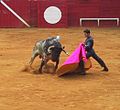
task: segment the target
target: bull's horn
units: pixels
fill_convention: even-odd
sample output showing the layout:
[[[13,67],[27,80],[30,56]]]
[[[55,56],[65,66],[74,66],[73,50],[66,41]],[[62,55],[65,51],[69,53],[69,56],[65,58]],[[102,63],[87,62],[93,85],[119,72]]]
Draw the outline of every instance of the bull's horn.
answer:
[[[51,53],[51,49],[55,47],[56,46],[51,46],[48,48],[48,52]]]
[[[67,55],[69,56],[69,53],[67,52],[63,49],[62,51]]]

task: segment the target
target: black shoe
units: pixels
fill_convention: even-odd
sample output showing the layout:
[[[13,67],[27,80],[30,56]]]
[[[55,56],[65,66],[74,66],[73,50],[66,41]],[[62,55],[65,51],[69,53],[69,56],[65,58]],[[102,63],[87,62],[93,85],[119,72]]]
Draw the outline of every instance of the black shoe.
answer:
[[[108,72],[109,71],[107,67],[103,67],[105,68],[101,71],[105,71]]]

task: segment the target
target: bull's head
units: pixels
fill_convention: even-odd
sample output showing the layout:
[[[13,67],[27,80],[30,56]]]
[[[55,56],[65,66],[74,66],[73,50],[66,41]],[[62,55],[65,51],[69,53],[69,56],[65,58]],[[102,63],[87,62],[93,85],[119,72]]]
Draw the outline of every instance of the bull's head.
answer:
[[[58,60],[59,60],[60,55],[62,51],[66,53],[66,54],[68,53],[64,50],[65,46],[61,47],[58,47],[52,46],[48,48],[48,51],[51,55],[51,60],[54,62]]]

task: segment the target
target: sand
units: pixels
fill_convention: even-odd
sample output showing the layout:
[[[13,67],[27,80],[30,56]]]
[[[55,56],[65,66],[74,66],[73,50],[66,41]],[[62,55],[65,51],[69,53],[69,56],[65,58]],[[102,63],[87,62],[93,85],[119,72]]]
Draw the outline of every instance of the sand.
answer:
[[[93,67],[88,71],[86,77],[78,74],[72,74],[66,75],[62,77],[57,77],[56,75],[43,73],[44,74],[34,74],[34,70],[36,71],[39,67],[40,63],[40,59],[38,57],[35,61],[33,65],[33,69],[28,68],[27,70],[21,71],[27,66],[28,67],[28,63],[30,59],[33,47],[36,41],[47,38],[49,36],[59,35],[62,36],[62,42],[68,52],[71,53],[79,44],[79,43],[84,41],[84,37],[82,32],[84,28],[79,28],[57,29],[39,29],[35,28],[31,29],[27,29],[21,28],[23,29],[0,29],[0,110],[120,110],[120,28],[91,28],[92,32],[92,36],[94,36],[95,41],[95,45],[94,47],[99,56],[104,59],[109,68],[109,72],[101,72],[101,68],[97,62],[92,59]],[[67,57],[63,52],[61,56],[60,64],[62,64]]]

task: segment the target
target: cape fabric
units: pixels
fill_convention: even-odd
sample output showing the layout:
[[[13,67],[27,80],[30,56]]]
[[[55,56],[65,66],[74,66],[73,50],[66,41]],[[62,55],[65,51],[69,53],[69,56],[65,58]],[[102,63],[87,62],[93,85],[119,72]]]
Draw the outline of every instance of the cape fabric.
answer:
[[[85,64],[85,68],[86,70],[90,69],[92,65],[91,66],[91,62],[89,58],[88,60],[86,57],[86,53],[84,47],[82,43],[79,43],[81,44],[77,47],[79,48],[76,48],[76,49],[67,59],[57,71],[57,75],[60,76],[69,72],[73,72],[79,67],[79,63],[81,59],[83,60]]]

